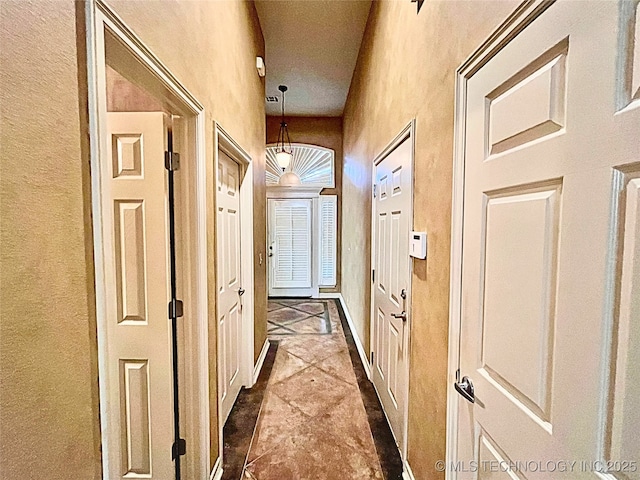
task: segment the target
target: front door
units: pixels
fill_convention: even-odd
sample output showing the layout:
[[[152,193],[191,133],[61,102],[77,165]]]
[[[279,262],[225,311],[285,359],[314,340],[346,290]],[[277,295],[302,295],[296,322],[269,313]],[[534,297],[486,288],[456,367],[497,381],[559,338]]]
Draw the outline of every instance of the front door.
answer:
[[[579,2],[560,0],[541,13],[516,36],[488,53],[493,56],[468,78],[464,120],[465,144],[460,376],[467,376],[474,386],[475,404],[459,396],[457,446],[458,467],[480,472],[458,473],[458,478],[597,478],[596,471],[611,468],[612,478],[639,480],[640,377],[637,366],[640,356],[640,248],[639,194],[640,190],[639,26],[638,1]]]
[[[170,299],[169,280],[169,244],[166,173],[164,162],[166,131],[165,116],[162,112],[127,113],[107,113],[107,157],[102,166],[103,237],[105,254],[105,272],[107,320],[106,329],[106,357],[108,376],[104,379],[109,400],[105,470],[109,478],[134,478],[166,479],[173,476],[172,445],[174,440],[173,423],[172,359],[170,323],[166,309]]]
[[[408,311],[411,274],[409,252],[409,240],[412,223],[412,187],[413,177],[411,169],[412,142],[410,138],[405,140],[375,167],[374,225],[373,230],[374,245],[373,298],[373,382],[380,398],[399,448],[404,450],[405,411],[407,399],[408,325]]]
[[[243,292],[241,278],[240,200],[239,196],[241,179],[240,166],[225,153],[219,149],[218,169],[217,212],[218,315],[218,342],[219,394],[222,413],[221,424],[225,423],[242,385],[240,370],[242,332],[242,308],[241,299]]]
[[[311,296],[313,292],[312,271],[312,221],[313,199],[270,199],[268,203],[269,257],[269,296]]]

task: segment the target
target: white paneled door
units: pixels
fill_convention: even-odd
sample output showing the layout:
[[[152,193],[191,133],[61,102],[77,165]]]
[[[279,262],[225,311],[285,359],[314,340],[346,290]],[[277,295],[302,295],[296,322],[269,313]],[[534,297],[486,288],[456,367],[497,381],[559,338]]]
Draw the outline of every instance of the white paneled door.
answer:
[[[240,216],[240,200],[239,196],[241,179],[240,166],[225,153],[219,149],[217,199],[217,218],[218,310],[218,356],[219,396],[221,407],[221,424],[224,424],[233,406],[242,385],[240,366],[242,334],[242,296],[244,292],[242,288],[240,247],[241,243]]]
[[[412,221],[412,186],[413,178],[411,169],[412,141],[409,137],[398,146],[375,167],[374,223],[373,302],[373,358],[372,373],[373,381],[385,411],[398,446],[403,449],[405,422],[404,418],[407,399],[408,325],[408,310],[411,275],[409,251],[409,240]]]
[[[312,239],[313,199],[270,199],[268,203],[269,249],[269,265],[270,273],[269,296],[309,296],[313,293],[312,276]]]
[[[508,42],[500,43],[498,52],[467,75],[464,123],[464,202],[461,310],[461,376],[468,376],[474,387],[475,404],[459,397],[457,441],[457,458],[478,471],[457,474],[457,478],[594,479],[607,470],[611,479],[640,480],[640,376],[638,366],[640,359],[640,125],[640,57],[638,0],[595,2],[559,1],[552,4]],[[491,470],[491,465],[512,466],[511,471]]]
[[[174,437],[173,428],[171,338],[167,307],[170,299],[168,253],[167,188],[164,158],[166,131],[164,114],[156,112],[139,113],[108,113],[108,162],[103,162],[102,179],[104,241],[106,254],[105,277],[107,292],[106,358],[108,376],[106,380],[109,408],[106,454],[105,460],[110,478],[136,478],[165,479],[173,476],[172,447]]]

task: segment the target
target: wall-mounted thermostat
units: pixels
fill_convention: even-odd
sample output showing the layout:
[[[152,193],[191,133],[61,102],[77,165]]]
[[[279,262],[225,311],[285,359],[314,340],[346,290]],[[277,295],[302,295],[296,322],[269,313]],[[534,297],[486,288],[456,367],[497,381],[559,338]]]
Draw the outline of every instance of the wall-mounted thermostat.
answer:
[[[425,259],[427,255],[427,232],[416,232],[412,231],[410,235],[410,256],[420,259]]]

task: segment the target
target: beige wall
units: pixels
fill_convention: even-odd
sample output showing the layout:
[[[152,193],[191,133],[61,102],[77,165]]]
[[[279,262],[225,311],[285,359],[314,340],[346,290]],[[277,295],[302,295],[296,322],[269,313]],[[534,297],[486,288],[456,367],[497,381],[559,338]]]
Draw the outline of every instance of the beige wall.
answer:
[[[414,229],[427,231],[429,236],[428,260],[414,260],[410,372],[408,459],[417,480],[444,478],[444,473],[435,473],[434,462],[445,457],[446,388],[449,296],[449,278],[455,70],[464,60],[517,5],[517,0],[487,2],[454,0],[426,1],[418,15],[415,3],[383,0],[373,3],[344,115],[344,167],[343,190],[344,217],[349,219],[349,227],[343,230],[342,270],[350,273],[343,280],[342,292],[367,350],[369,346],[369,323],[371,179],[372,161],[406,124],[416,118],[415,196]]]
[[[67,0],[5,0],[1,1],[1,78],[0,99],[2,111],[1,229],[0,444],[0,478],[100,478],[101,473],[94,287],[90,203],[83,4]],[[264,54],[264,42],[253,3],[236,1],[196,2],[189,1],[157,2],[109,1],[123,19],[207,109],[207,157],[213,159],[213,133],[215,120],[253,157],[255,167],[256,345],[260,349],[266,337],[266,269],[257,262],[258,254],[265,255],[266,205],[264,183],[264,143],[265,135],[264,84],[255,71],[255,56]],[[217,456],[217,428],[212,424],[212,455]],[[215,195],[210,191],[210,206]]]
[[[342,117],[285,117],[292,142],[310,144],[332,149],[335,153],[335,189],[323,189],[321,193],[325,195],[337,195],[338,199],[337,267],[336,288],[324,288],[320,290],[325,293],[334,292],[340,292],[341,282],[341,255],[342,203],[342,146],[343,142],[342,131]],[[281,117],[268,116],[266,122],[266,144],[277,143]]]

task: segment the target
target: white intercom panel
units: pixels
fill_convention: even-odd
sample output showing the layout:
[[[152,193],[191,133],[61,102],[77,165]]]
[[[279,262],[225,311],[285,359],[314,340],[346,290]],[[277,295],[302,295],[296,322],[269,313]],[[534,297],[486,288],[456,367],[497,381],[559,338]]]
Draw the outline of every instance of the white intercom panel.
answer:
[[[427,255],[427,232],[416,232],[412,231],[410,238],[410,256],[420,259],[425,259]]]

